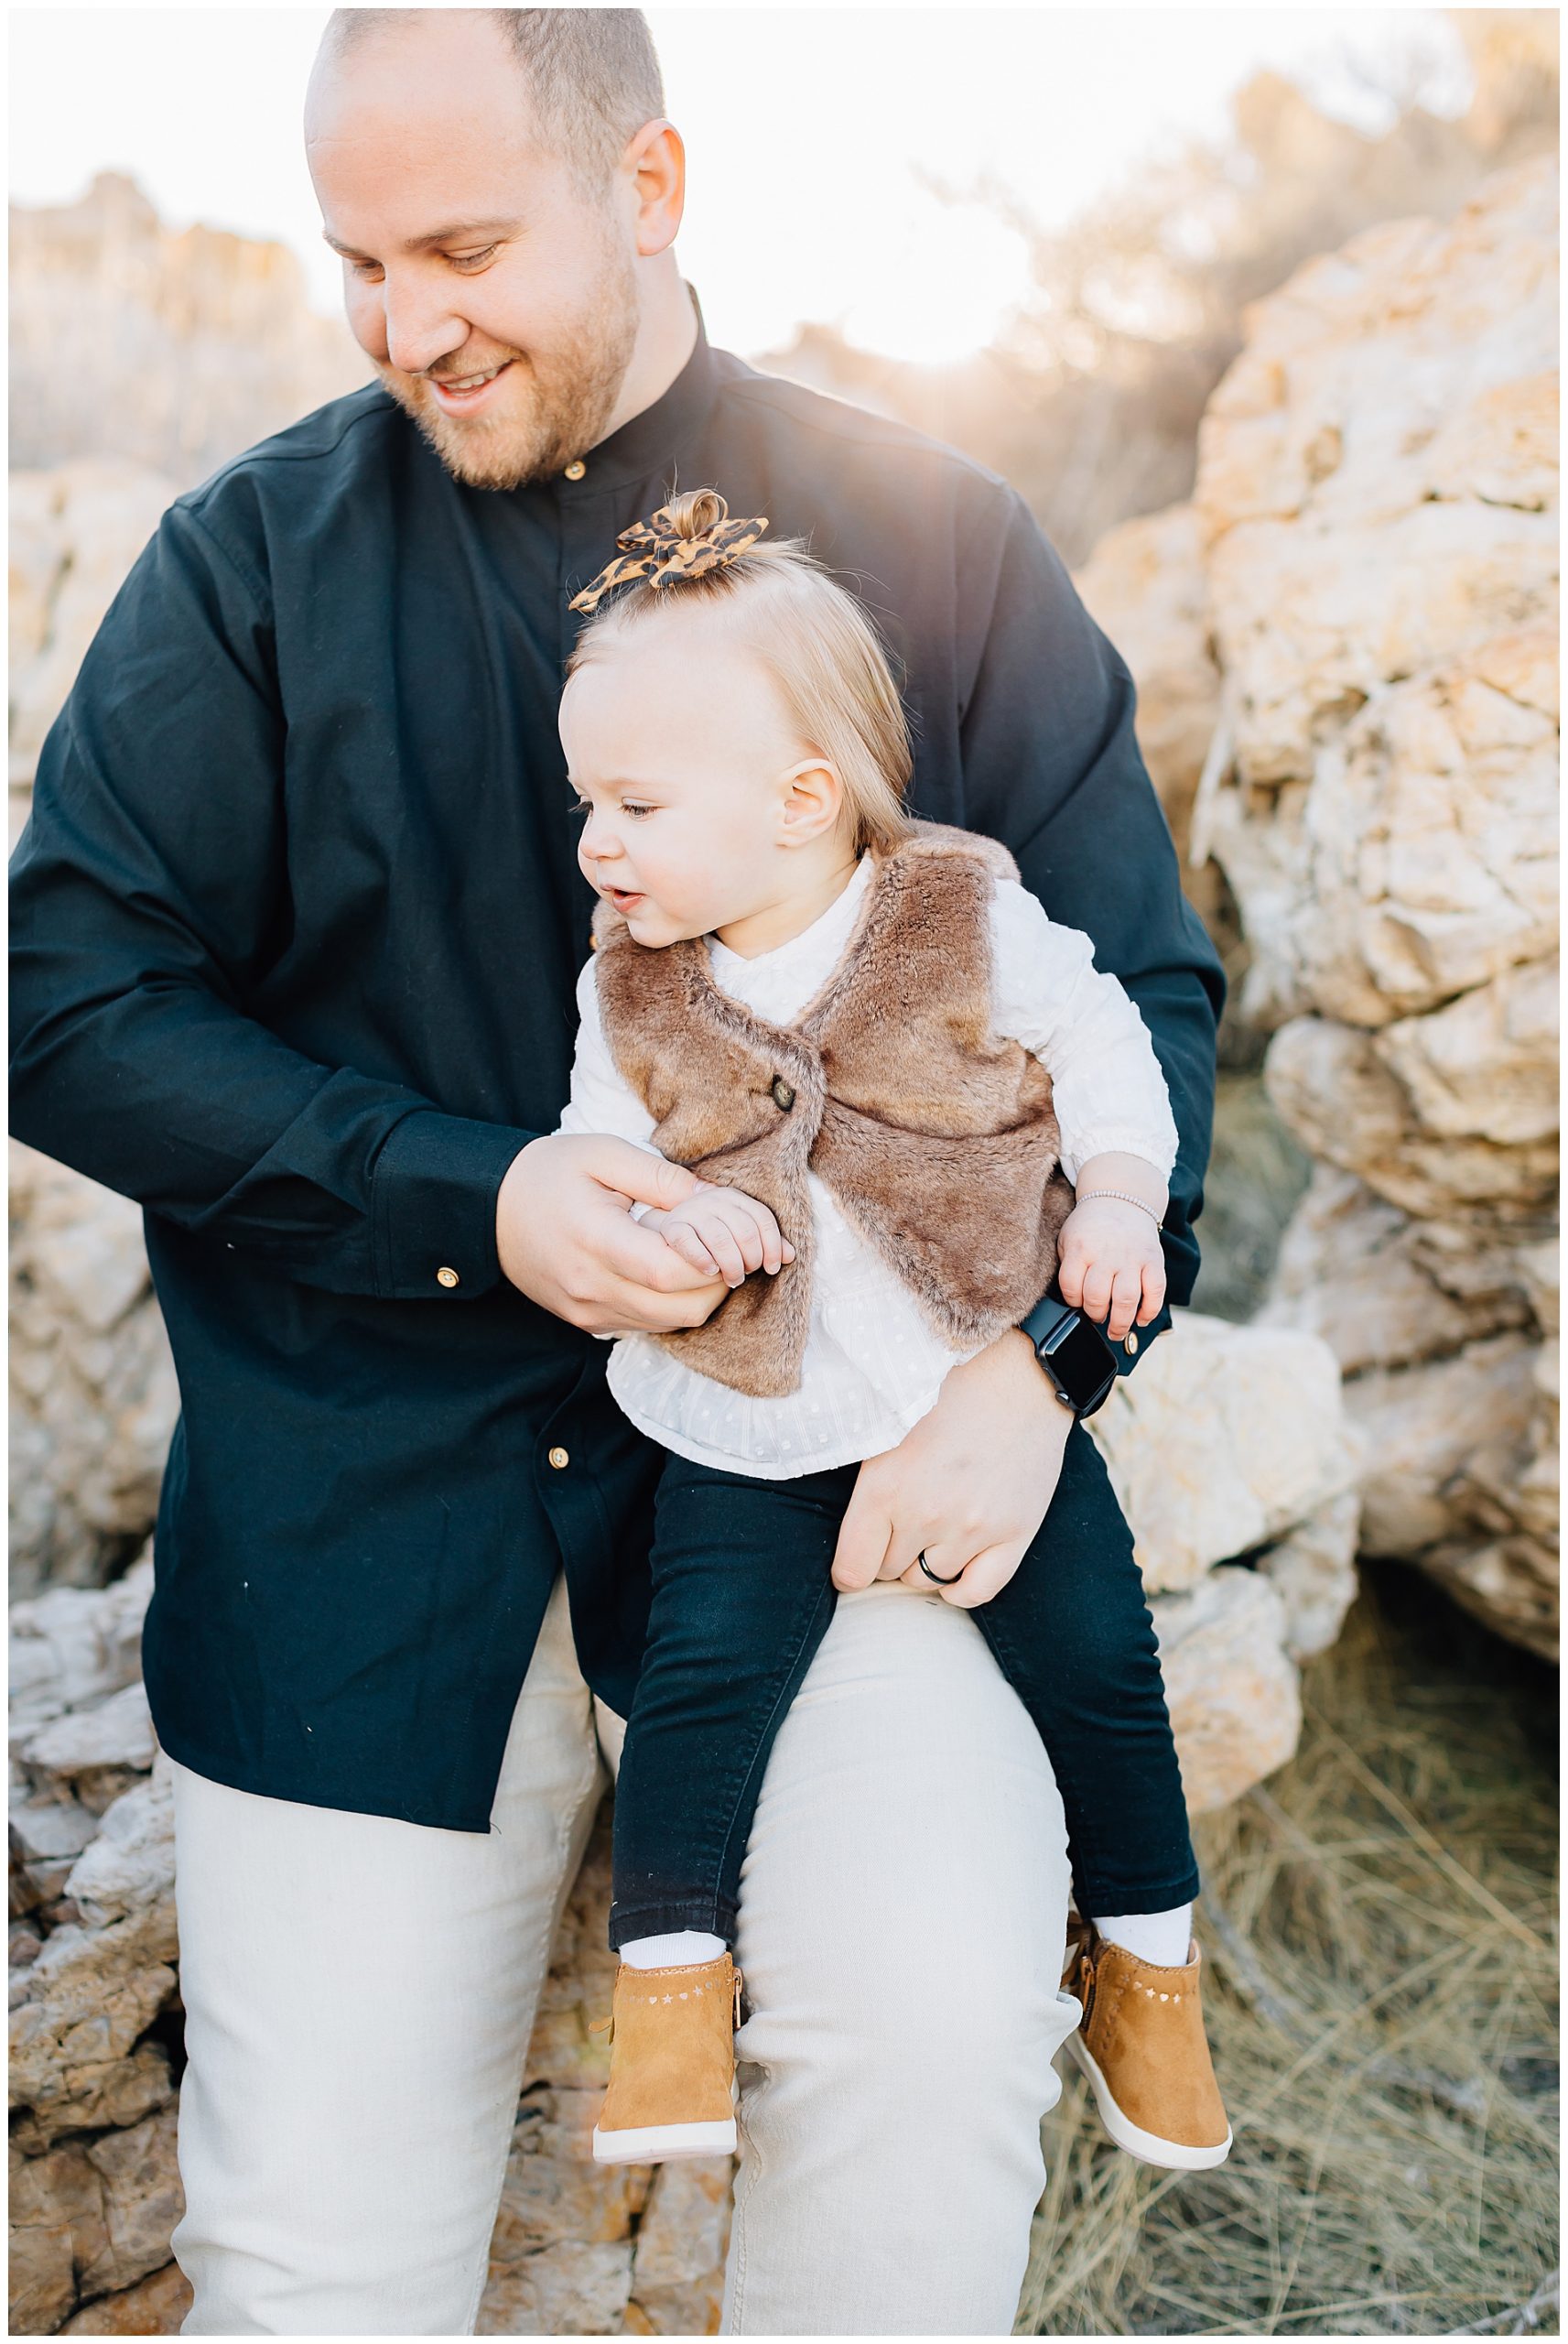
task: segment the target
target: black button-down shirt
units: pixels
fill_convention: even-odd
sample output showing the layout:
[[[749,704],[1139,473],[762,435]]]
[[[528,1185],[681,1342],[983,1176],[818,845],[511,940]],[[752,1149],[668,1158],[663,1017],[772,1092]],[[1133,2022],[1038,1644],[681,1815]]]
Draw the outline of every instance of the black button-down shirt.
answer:
[[[454,482],[397,406],[374,386],[321,409],[174,504],[109,612],[42,755],[32,818],[13,865],[13,1127],[24,1140],[139,1201],[183,1400],[162,1494],[145,1668],[159,1737],[179,1762],[245,1790],[463,1829],[485,1829],[509,1720],[556,1570],[564,1565],[584,1670],[615,1708],[629,1703],[643,1627],[651,1450],[607,1399],[600,1346],[527,1301],[500,1276],[492,1216],[504,1167],[565,1102],[590,907],[555,724],[574,593],[611,556],[616,533],[682,487],[711,483],[780,537],[799,534],[870,604],[904,670],[916,743],[914,810],[1002,839],[1053,917],[1086,930],[1142,1010],[1166,1073],[1182,1144],[1165,1236],[1173,1299],[1191,1293],[1220,981],[1134,741],[1131,682],[1015,494],[981,468],[895,424],[755,372],[699,341],[669,392],[589,454],[580,474],[497,494]]]

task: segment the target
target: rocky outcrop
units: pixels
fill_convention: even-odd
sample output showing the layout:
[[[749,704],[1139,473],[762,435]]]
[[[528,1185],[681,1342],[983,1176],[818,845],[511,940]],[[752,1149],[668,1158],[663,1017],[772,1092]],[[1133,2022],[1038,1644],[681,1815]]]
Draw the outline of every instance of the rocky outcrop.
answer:
[[[1195,864],[1190,853],[1192,815],[1196,794],[1218,721],[1221,678],[1213,653],[1200,521],[1195,508],[1184,504],[1124,522],[1106,534],[1073,580],[1087,607],[1126,660],[1138,688],[1138,740],[1177,846],[1186,892],[1223,949],[1228,941],[1227,906],[1219,867],[1206,859]]]
[[[1325,1342],[1294,1332],[1239,1327],[1184,1312],[1090,1425],[1130,1525],[1160,1643],[1167,1695],[1189,1808],[1196,1815],[1227,1805],[1294,1753],[1301,1720],[1296,1663],[1333,1644],[1355,1591],[1360,1458],[1345,1419],[1337,1365]]]
[[[62,705],[91,640],[120,586],[178,490],[170,478],[131,462],[92,455],[43,471],[16,471],[10,474],[9,638],[9,776],[14,794],[29,787],[45,735]],[[25,798],[14,811],[25,817]]]
[[[152,1525],[165,1456],[179,1406],[175,1374],[152,1286],[136,1206],[12,1142],[10,1206],[11,1568],[14,1592],[27,1593],[47,1582],[68,1586],[99,1583],[144,1540]]]
[[[104,172],[76,204],[49,208],[12,207],[10,217],[10,385],[13,465],[35,470],[86,456],[120,458],[189,487],[247,446],[369,379],[371,369],[341,320],[319,317],[308,307],[301,266],[287,247],[198,225],[178,232],[166,227],[134,180]]]
[[[12,1633],[10,2017],[11,2173],[10,2325],[12,2333],[174,2333],[189,2296],[170,2259],[170,2233],[182,2208],[174,2147],[178,2002],[172,1799],[168,1763],[156,1753],[138,1672],[140,1625],[152,1584],[149,1557],[104,1590],[57,1589],[13,1609]],[[589,2139],[608,2067],[605,2042],[589,2031],[610,2003],[608,1829],[602,1818],[564,1915],[527,2063],[479,2328],[485,2334],[716,2333],[729,2220],[729,2160],[654,2170],[594,2166]]]
[[[1445,226],[1419,219],[1371,231],[1303,271],[1250,313],[1248,346],[1214,396],[1202,430],[1197,489],[1213,636],[1223,677],[1219,740],[1193,814],[1194,851],[1218,858],[1239,901],[1251,954],[1243,1010],[1272,1031],[1266,1078],[1276,1108],[1321,1167],[1286,1239],[1266,1322],[1322,1334],[1352,1380],[1348,1404],[1367,1456],[1366,1546],[1422,1560],[1488,1622],[1542,1653],[1556,1649],[1555,1391],[1541,1345],[1555,1325],[1556,1061],[1556,192],[1552,161],[1505,171]]]

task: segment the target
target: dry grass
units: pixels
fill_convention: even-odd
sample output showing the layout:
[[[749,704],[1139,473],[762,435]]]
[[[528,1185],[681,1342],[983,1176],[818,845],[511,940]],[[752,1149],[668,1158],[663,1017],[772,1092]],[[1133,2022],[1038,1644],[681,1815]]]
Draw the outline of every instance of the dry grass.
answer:
[[[1233,1810],[1199,1827],[1206,1890],[1199,1914],[1212,2040],[1237,2138],[1229,2163],[1209,2176],[1157,2174],[1109,2146],[1075,2069],[1045,2129],[1050,2183],[1038,2214],[1018,2332],[1059,2335],[1371,2335],[1556,2332],[1557,2191],[1554,1714],[1546,1673],[1465,1627],[1413,1576],[1390,1569],[1368,1583],[1338,1645],[1308,1669],[1306,1727],[1294,1762]]]

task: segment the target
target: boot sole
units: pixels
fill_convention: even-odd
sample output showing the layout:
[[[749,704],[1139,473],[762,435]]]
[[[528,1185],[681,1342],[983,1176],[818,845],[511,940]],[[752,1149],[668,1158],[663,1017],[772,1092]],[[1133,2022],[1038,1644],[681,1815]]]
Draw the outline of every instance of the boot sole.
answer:
[[[1214,2168],[1227,2160],[1234,2137],[1228,2127],[1222,2143],[1193,2145],[1168,2141],[1132,2123],[1117,2104],[1105,2077],[1078,2032],[1067,2037],[1070,2052],[1088,2080],[1103,2126],[1113,2142],[1130,2155],[1154,2166],[1171,2170],[1199,2171]]]
[[[650,2163],[734,2154],[737,2145],[736,2124],[733,2119],[601,2131],[596,2125],[592,2136],[592,2155],[594,2162],[604,2165]]]

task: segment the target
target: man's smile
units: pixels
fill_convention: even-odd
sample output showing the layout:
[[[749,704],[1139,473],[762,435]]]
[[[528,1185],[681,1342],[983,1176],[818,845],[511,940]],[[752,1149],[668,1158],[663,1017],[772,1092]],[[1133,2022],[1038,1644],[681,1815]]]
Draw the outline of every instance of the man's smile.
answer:
[[[440,378],[431,375],[426,376],[438,407],[448,415],[467,417],[481,411],[490,402],[494,393],[494,386],[515,362],[510,360],[460,377]]]

